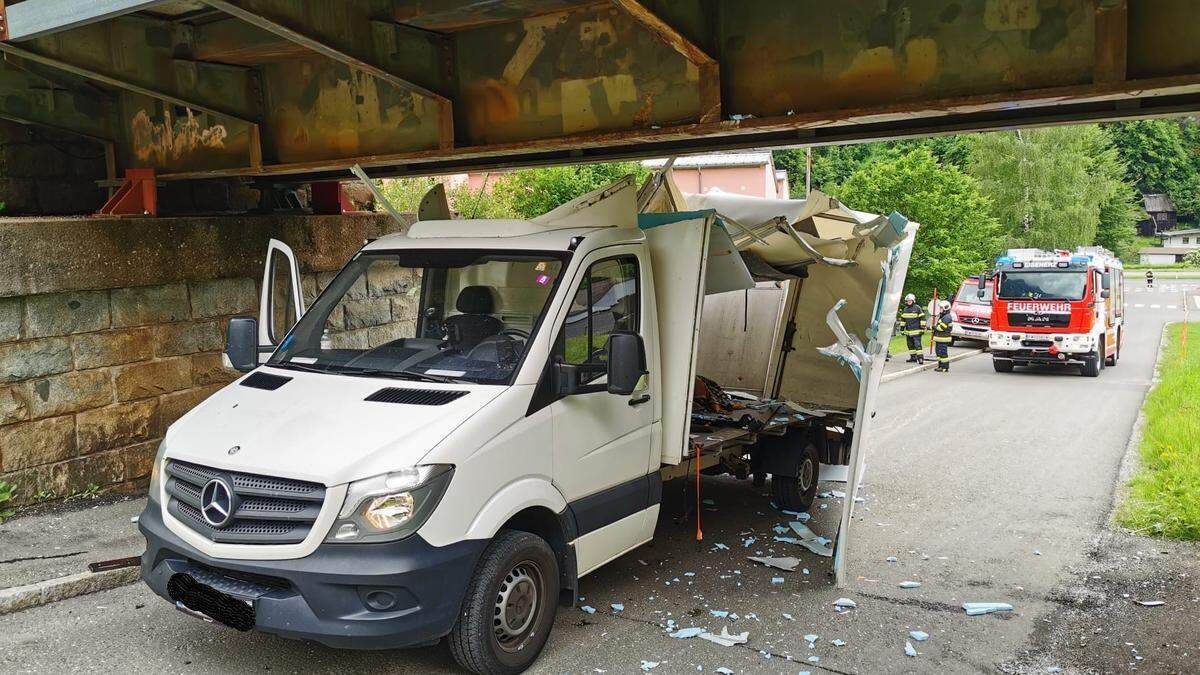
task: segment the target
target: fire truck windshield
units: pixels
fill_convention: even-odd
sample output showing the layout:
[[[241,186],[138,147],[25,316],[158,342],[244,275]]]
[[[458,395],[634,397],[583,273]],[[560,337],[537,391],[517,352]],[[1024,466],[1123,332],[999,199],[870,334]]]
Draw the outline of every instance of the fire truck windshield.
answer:
[[[1086,285],[1086,273],[1082,271],[1011,271],[1002,273],[997,297],[1004,299],[1036,299],[1079,300],[1083,298]]]

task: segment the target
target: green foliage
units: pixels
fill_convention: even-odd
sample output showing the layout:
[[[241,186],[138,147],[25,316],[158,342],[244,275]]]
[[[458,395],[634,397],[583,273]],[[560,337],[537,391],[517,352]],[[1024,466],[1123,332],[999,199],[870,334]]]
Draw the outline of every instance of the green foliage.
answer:
[[[1160,358],[1160,381],[1147,398],[1143,410],[1146,421],[1140,445],[1141,465],[1129,483],[1127,498],[1118,511],[1118,520],[1123,526],[1152,535],[1189,540],[1200,540],[1200,406],[1200,347],[1195,343],[1200,334],[1200,323],[1170,325],[1168,343]],[[1185,343],[1181,335],[1186,329],[1191,339]]]
[[[8,518],[12,516],[15,512],[11,507],[14,497],[12,485],[4,481],[0,481],[0,523],[2,523]]]
[[[1194,117],[1165,120],[1143,120],[1106,124],[1103,128],[1127,167],[1126,176],[1143,194],[1164,193],[1170,197],[1181,217],[1195,220],[1200,213],[1200,123]]]
[[[415,213],[418,209],[422,197],[441,180],[435,177],[427,176],[428,177],[384,179],[376,182],[381,192],[400,213]],[[382,210],[377,205],[376,210]]]
[[[832,194],[858,169],[870,163],[890,157],[894,158],[917,149],[926,149],[942,163],[964,168],[967,158],[967,150],[961,136],[950,135],[926,138],[847,145],[824,146],[813,148],[813,188]],[[792,198],[804,198],[805,149],[774,150],[773,157],[776,168],[788,170]]]
[[[1189,253],[1184,256],[1184,260],[1183,262],[1187,265],[1200,267],[1200,250],[1196,250]]]
[[[620,162],[520,170],[504,177],[494,188],[493,193],[506,193],[504,198],[509,200],[517,217],[533,218],[543,214],[570,200],[611,183],[632,173],[639,183],[649,174],[649,170],[634,162]]]
[[[1120,250],[1132,245],[1135,224],[1139,213],[1132,190],[1122,180],[1124,167],[1107,137],[1094,124],[1027,130],[1021,133],[1001,132],[973,135],[967,140],[970,152],[969,172],[979,180],[982,190],[992,201],[994,215],[1004,228],[1005,245],[1011,247],[1066,248],[1097,243]]]
[[[65,502],[69,502],[81,500],[94,500],[100,496],[100,486],[96,484],[89,484],[86,489],[67,496],[62,500]]]
[[[920,224],[907,278],[906,291],[914,293],[924,302],[936,286],[941,297],[947,297],[955,292],[963,279],[986,269],[999,249],[999,226],[991,214],[991,203],[980,191],[977,181],[954,166],[940,163],[928,147],[917,147],[902,153],[894,153],[858,168],[839,186],[836,193],[849,207],[870,212],[886,214],[896,210]]]

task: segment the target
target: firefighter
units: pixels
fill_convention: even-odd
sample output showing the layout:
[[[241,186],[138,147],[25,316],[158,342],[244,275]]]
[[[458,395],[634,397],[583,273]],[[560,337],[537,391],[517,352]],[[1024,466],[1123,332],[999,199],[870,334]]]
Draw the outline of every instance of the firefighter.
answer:
[[[951,303],[946,300],[941,300],[938,306],[938,314],[933,324],[933,340],[938,363],[935,372],[949,372],[949,347],[952,340],[952,329],[953,315],[951,311]]]
[[[1152,289],[1154,284],[1154,275],[1153,270],[1147,269],[1145,273],[1146,281],[1148,289]]]
[[[899,315],[902,325],[902,331],[906,338],[909,357],[907,362],[923,363],[922,344],[921,335],[926,326],[926,315],[924,310],[916,301],[915,294],[909,293],[904,297],[904,304]]]

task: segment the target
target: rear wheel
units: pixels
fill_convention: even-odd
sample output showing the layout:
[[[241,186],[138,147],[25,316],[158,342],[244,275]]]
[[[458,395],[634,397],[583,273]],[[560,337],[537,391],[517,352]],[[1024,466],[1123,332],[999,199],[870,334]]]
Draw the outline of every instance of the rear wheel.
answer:
[[[993,366],[995,371],[999,373],[1010,373],[1013,371],[1014,365],[1012,361],[1007,359],[1003,359],[993,358]]]
[[[777,506],[782,509],[800,512],[808,510],[811,506],[815,498],[820,466],[816,448],[810,444],[806,446],[795,477],[772,475],[772,496]]]
[[[505,530],[498,533],[481,557],[467,591],[457,623],[449,635],[450,650],[456,661],[467,670],[483,675],[515,675],[529,668],[544,647],[556,613],[559,590],[559,575],[556,557],[547,543],[541,538],[530,533]]]

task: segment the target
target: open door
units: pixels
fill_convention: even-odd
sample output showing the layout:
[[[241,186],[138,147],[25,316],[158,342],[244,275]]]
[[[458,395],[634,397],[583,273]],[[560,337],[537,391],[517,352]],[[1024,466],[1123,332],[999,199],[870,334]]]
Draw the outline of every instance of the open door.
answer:
[[[258,321],[258,361],[263,364],[304,312],[304,306],[297,260],[291,248],[282,242],[271,238],[268,246],[263,279],[261,287]]]

